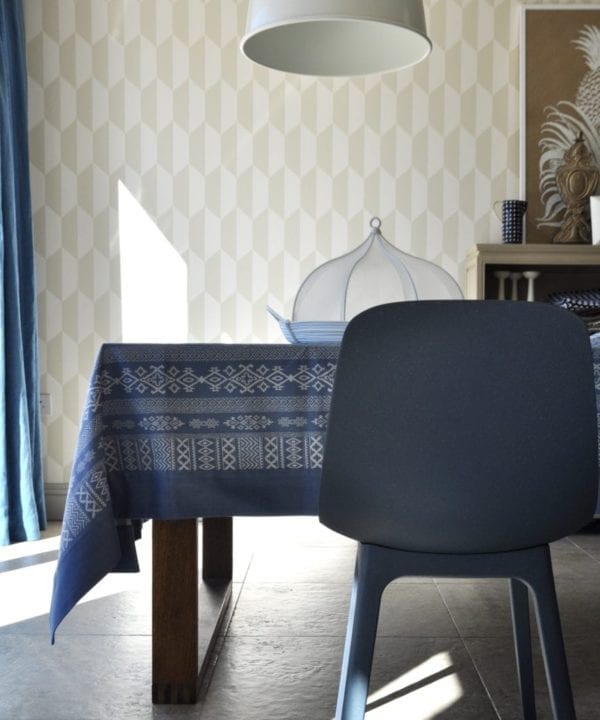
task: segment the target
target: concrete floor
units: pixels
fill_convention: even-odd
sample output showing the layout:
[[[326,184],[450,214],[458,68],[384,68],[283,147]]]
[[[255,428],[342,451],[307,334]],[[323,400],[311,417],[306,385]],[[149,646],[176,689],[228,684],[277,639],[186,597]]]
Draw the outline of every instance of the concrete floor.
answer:
[[[207,696],[195,706],[152,706],[150,695],[150,610],[149,527],[138,549],[143,571],[135,575],[114,575],[102,581],[60,626],[55,647],[48,644],[47,613],[58,542],[56,525],[41,542],[0,548],[0,720],[136,720],[178,718],[211,720],[329,720],[333,718],[354,557],[353,543],[322,528],[314,518],[238,519],[235,523],[235,608]],[[369,700],[368,720],[400,717],[412,720],[519,720],[507,583],[503,581],[409,581],[393,582],[384,595]],[[563,626],[579,720],[600,719],[600,535],[589,531],[558,542],[552,548]],[[551,718],[537,641],[533,643],[537,663],[539,720]]]

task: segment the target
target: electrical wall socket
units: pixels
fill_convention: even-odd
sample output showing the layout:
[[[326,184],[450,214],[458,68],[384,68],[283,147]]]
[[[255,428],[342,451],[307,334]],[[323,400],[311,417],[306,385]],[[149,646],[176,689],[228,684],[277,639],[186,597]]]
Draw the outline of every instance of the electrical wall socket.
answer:
[[[50,416],[52,413],[51,395],[48,393],[40,393],[40,412],[42,416]]]

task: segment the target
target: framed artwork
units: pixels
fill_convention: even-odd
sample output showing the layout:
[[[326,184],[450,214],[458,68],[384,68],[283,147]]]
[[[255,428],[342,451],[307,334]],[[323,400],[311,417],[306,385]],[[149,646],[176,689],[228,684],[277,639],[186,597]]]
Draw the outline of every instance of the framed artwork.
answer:
[[[580,5],[546,5],[524,6],[522,17],[521,60],[521,195],[528,203],[525,226],[527,243],[551,243],[560,228],[566,207],[557,188],[556,171],[564,163],[564,155],[581,135],[596,167],[600,169],[600,5]]]

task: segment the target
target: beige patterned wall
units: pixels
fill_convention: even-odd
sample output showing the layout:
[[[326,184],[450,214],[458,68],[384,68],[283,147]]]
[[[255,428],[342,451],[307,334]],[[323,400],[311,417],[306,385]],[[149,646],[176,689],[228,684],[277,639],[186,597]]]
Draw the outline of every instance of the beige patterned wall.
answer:
[[[428,60],[412,70],[365,79],[319,80],[283,75],[250,65],[237,51],[245,20],[246,0],[24,0],[28,44],[31,166],[39,293],[42,389],[52,395],[53,415],[45,420],[47,483],[67,483],[90,370],[101,342],[122,340],[122,299],[146,298],[152,328],[147,331],[130,318],[126,336],[165,329],[165,336],[198,341],[279,341],[279,330],[264,312],[267,303],[289,315],[298,284],[316,265],[357,245],[365,237],[371,215],[381,216],[385,235],[400,248],[440,263],[462,283],[463,259],[472,243],[499,240],[500,227],[490,210],[493,200],[518,194],[519,99],[518,94],[520,3],[515,0],[424,0],[434,51]],[[128,273],[121,293],[121,256]],[[179,300],[167,280],[176,276]],[[125,257],[139,258],[133,271]],[[166,307],[167,318],[154,318]]]

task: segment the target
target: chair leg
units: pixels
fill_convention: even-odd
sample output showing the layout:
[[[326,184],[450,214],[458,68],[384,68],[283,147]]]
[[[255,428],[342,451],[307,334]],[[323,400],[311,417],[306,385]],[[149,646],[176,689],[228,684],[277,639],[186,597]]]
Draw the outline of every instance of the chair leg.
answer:
[[[364,717],[373,656],[381,597],[387,583],[381,578],[382,573],[376,561],[374,548],[360,544],[358,549],[346,636],[336,711],[336,720],[363,720]]]
[[[536,564],[530,577],[526,578],[533,593],[544,661],[552,708],[555,720],[576,720],[573,696],[570,682],[553,575],[549,547],[545,547],[537,549],[545,555]]]
[[[521,702],[524,720],[536,720],[536,715],[533,668],[531,641],[531,632],[529,616],[528,588],[524,583],[514,578],[510,578],[511,607],[519,686]]]
[[[364,720],[365,711],[381,597],[386,586],[392,579],[405,575],[447,576],[452,577],[510,577],[516,651],[523,708],[525,720],[535,720],[534,692],[527,587],[532,590],[554,720],[576,720],[572,694],[561,627],[549,549],[548,545],[502,553],[463,555],[450,555],[401,551],[360,543],[358,552],[335,720]]]

